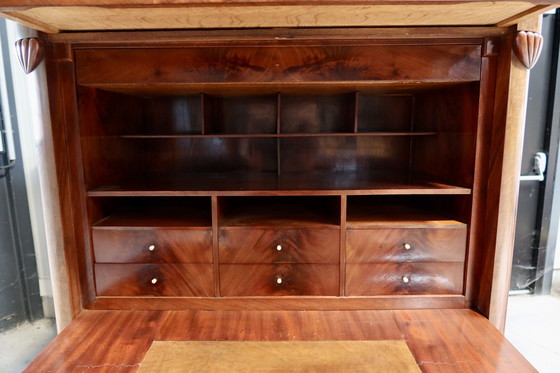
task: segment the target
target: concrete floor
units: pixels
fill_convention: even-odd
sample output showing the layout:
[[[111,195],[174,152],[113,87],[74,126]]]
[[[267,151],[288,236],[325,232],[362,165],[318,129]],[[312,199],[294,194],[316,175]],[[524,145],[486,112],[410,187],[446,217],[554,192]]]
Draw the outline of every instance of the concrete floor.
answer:
[[[548,296],[540,296],[524,295],[510,296],[509,300],[505,334],[508,339],[535,367],[541,373],[560,373],[560,271],[556,270],[554,274],[552,294]]]
[[[35,357],[56,335],[56,328],[52,319],[44,319],[31,323],[26,323],[4,333],[0,333],[0,346],[2,346],[2,351],[0,354],[0,372],[5,373],[20,373]]]
[[[509,300],[507,321],[505,335],[520,352],[535,366],[540,373],[560,373],[560,271],[556,271],[553,282],[553,290],[551,296],[539,296],[523,295],[511,296]],[[56,335],[56,330],[53,320],[46,319],[31,323],[27,323],[0,335],[0,344],[4,352],[0,354],[0,373],[20,373],[34,358]]]

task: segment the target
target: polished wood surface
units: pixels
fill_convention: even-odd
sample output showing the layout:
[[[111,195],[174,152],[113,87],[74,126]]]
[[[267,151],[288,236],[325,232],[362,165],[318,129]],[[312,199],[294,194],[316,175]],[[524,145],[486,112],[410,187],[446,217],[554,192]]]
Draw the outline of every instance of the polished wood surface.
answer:
[[[188,229],[147,229],[138,228],[134,229],[93,229],[92,234],[95,262],[102,263],[212,263],[212,233],[210,229],[198,230]]]
[[[272,228],[266,229],[222,229],[220,231],[219,242],[220,248],[219,257],[221,263],[294,263],[337,264],[339,260],[339,243],[340,231],[330,229],[276,229]]]
[[[213,295],[212,264],[112,264],[103,263],[95,265],[96,293],[101,296],[158,296],[162,297],[177,296],[198,296],[205,297]]]
[[[422,372],[471,372],[486,371],[500,373],[527,373],[536,371],[494,327],[483,317],[470,310],[442,310],[358,311],[122,311],[84,311],[29,365],[25,372],[49,371],[65,372],[85,369],[102,372],[117,368],[121,371],[134,372],[139,369],[146,353],[153,341],[346,341],[350,340],[379,341],[388,340],[405,341]]]
[[[211,3],[218,6],[208,7],[208,0],[196,1],[164,1],[158,6],[146,1],[93,2],[63,1],[30,1],[23,4],[10,0],[4,0],[0,4],[4,16],[45,32],[85,30],[109,30],[237,28],[304,27],[422,26],[439,25],[510,25],[519,19],[547,11],[555,1],[458,1],[450,2],[441,0],[435,1],[418,0],[412,1],[353,1],[342,4],[338,1],[323,0],[303,3],[299,1],[259,0],[250,5],[241,1],[219,1]]]
[[[304,295],[327,296],[337,296],[339,292],[339,266],[328,264],[301,264],[284,263],[280,264],[220,264],[221,296],[283,296]]]
[[[391,263],[346,264],[346,295],[350,296],[414,294],[460,294],[463,290],[463,274],[464,262],[417,262]]]
[[[451,81],[478,80],[480,76],[480,45],[439,45],[349,46],[345,44],[333,47],[308,46],[304,47],[285,45],[277,47],[266,46],[254,47],[216,46],[212,48],[166,48],[164,53],[157,49],[76,50],[76,68],[79,84],[86,85],[139,83],[144,84],[185,82],[194,83],[233,83],[246,82],[255,83],[365,81],[388,81],[442,80]]]
[[[467,229],[465,227],[452,229],[446,228],[407,228],[375,229],[359,230],[351,229],[347,230],[346,255],[346,263],[402,262],[415,261],[429,261],[460,262],[464,261]]]
[[[276,372],[284,370],[291,372],[323,372],[358,371],[366,373],[382,373],[390,371],[396,373],[419,373],[420,370],[404,341],[334,341],[312,342],[167,342],[156,342],[152,344],[140,366],[139,372],[151,373],[176,372],[246,372],[250,371],[269,372]]]

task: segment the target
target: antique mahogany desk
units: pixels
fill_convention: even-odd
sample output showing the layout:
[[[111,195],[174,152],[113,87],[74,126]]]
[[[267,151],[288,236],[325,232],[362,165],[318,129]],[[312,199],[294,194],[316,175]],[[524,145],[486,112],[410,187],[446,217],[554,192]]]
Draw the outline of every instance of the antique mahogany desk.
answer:
[[[528,72],[538,57],[541,44],[539,14],[554,7],[553,1],[516,1],[160,0],[0,0],[1,15],[41,31],[37,38],[23,39],[16,45],[28,72],[44,59],[52,141],[52,168],[58,191],[54,196],[53,227],[61,226],[60,244],[50,247],[59,326],[67,327],[30,367],[28,371],[135,371],[153,340],[405,340],[422,371],[529,372],[532,368],[491,324],[503,331],[510,270]]]

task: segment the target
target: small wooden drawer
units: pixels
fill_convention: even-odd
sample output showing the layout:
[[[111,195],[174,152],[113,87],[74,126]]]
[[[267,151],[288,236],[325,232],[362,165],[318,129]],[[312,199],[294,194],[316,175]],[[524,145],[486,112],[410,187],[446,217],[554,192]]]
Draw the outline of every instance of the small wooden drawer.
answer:
[[[285,296],[300,295],[323,296],[337,296],[339,292],[339,266],[322,264],[264,264],[258,265],[244,264],[220,265],[220,283],[222,296]]]
[[[425,261],[462,262],[465,258],[467,225],[463,225],[456,228],[405,228],[351,229],[347,230],[346,243],[346,263],[371,263],[394,262]]]
[[[211,264],[95,264],[95,279],[97,295],[103,296],[213,296],[213,269]]]
[[[92,231],[95,262],[100,263],[212,263],[212,233],[210,229],[166,229],[132,228],[115,229],[111,228],[94,228]]]
[[[394,263],[372,264],[346,264],[346,296],[402,295],[441,294],[461,294],[463,290],[463,279],[464,263],[458,262],[425,262],[421,263]]]
[[[222,228],[219,234],[219,254],[221,263],[304,263],[335,264],[339,262],[339,251],[340,231],[335,229],[262,229],[228,228]]]

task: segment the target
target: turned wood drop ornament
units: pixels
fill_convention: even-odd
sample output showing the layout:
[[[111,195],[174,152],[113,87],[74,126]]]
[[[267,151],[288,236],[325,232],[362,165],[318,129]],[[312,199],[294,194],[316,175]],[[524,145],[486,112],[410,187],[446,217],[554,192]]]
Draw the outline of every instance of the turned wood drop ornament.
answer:
[[[44,49],[43,44],[41,40],[37,38],[27,38],[19,40],[15,43],[17,51],[17,55],[21,66],[27,75],[36,69],[43,59],[44,55]]]

